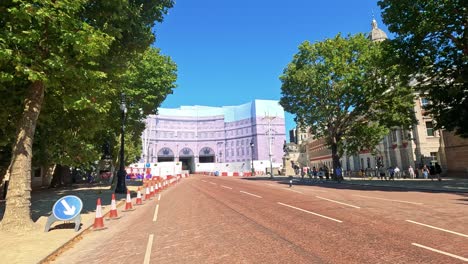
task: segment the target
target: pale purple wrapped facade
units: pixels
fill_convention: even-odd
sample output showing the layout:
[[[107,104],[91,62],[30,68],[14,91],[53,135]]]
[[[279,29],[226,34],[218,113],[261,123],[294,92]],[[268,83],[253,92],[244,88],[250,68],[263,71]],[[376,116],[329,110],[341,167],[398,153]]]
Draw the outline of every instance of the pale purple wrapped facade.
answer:
[[[281,163],[283,155],[283,145],[285,141],[285,126],[284,111],[277,101],[271,100],[256,100],[237,106],[210,107],[204,106],[182,106],[178,108],[158,108],[158,115],[150,115],[146,121],[146,129],[143,134],[143,153],[141,162],[147,162],[151,163],[167,161],[181,161],[184,169],[194,171],[197,163],[218,163],[251,162],[253,155],[253,160],[269,160],[271,155],[272,163]]]

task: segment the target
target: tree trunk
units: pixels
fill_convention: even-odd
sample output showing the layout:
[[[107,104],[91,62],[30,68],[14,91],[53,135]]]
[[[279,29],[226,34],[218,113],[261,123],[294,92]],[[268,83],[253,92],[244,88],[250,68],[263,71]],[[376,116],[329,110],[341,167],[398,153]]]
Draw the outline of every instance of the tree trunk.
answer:
[[[6,204],[4,216],[0,225],[0,229],[7,231],[18,232],[22,232],[34,229],[34,224],[31,218],[31,171],[32,149],[36,125],[43,101],[45,87],[43,81],[36,81],[31,84],[25,101],[24,110],[18,126],[15,143],[13,147],[12,154],[10,177],[8,191],[6,198]]]
[[[341,174],[342,175],[341,165],[340,162],[340,158],[338,154],[338,147],[337,143],[332,143],[331,146],[332,154],[333,172],[332,178],[335,180],[340,181],[341,181],[341,176],[337,175],[337,168],[340,168]]]
[[[42,186],[50,186],[52,179],[53,176],[56,168],[56,164],[51,164],[53,165],[46,165],[43,167],[45,172],[42,179]]]

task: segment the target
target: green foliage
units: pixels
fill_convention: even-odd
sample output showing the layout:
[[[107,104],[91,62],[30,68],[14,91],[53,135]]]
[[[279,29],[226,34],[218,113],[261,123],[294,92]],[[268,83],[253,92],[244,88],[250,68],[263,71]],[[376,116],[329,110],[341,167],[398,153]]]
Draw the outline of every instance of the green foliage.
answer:
[[[344,152],[354,154],[361,150],[372,150],[388,131],[388,127],[396,126],[407,127],[414,123],[414,115],[412,111],[413,97],[409,88],[403,87],[395,80],[394,66],[384,64],[385,54],[382,50],[381,43],[374,43],[361,34],[344,38],[338,34],[335,38],[312,44],[306,41],[299,46],[299,51],[293,58],[280,78],[282,82],[282,96],[280,103],[286,111],[296,115],[296,121],[304,127],[308,127],[315,138],[325,138],[328,145],[336,148],[340,155]]]
[[[431,105],[427,108],[429,114],[433,115],[437,123],[437,127],[453,131],[461,136],[468,137],[468,89],[467,83],[468,79],[468,9],[466,0],[437,1],[433,0],[406,0],[398,1],[382,0],[377,3],[382,9],[383,21],[387,24],[390,31],[396,34],[389,47],[395,61],[401,65],[401,81],[414,83],[416,91],[420,92],[431,101]]]
[[[0,152],[9,152],[15,135],[16,125],[22,114],[25,95],[30,83],[35,80],[43,80],[46,84],[45,99],[38,122],[34,144],[34,164],[41,165],[56,163],[71,166],[82,166],[98,159],[102,153],[101,146],[106,140],[110,140],[112,146],[118,146],[120,129],[120,93],[125,92],[127,96],[129,112],[126,125],[128,133],[133,135],[126,141],[127,149],[135,148],[135,153],[128,156],[133,160],[139,155],[137,150],[141,140],[139,136],[144,129],[144,114],[153,113],[175,86],[176,66],[168,57],[159,54],[159,50],[149,47],[155,39],[152,29],[156,22],[161,22],[168,9],[174,5],[172,0],[133,1],[49,0],[36,1],[3,1],[0,5],[0,85],[0,102],[4,108],[0,115]]]

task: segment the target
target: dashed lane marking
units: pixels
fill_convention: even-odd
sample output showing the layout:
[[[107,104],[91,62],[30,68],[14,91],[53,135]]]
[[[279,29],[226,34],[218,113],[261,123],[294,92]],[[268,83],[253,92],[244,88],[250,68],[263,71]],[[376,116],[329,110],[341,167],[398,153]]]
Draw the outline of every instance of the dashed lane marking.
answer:
[[[241,191],[239,192],[244,193],[258,198],[262,198],[263,197],[254,194],[243,191]]]
[[[153,242],[154,238],[154,234],[150,234],[149,236],[147,245],[145,255],[143,264],[148,264],[150,263],[150,259],[152,247]]]
[[[288,188],[283,188],[286,190],[287,190],[298,193],[303,194],[303,192],[302,192]]]
[[[162,200],[161,199],[161,194],[159,194],[158,197],[158,201]]]
[[[344,222],[343,221],[326,216],[316,213],[300,208],[286,204],[279,202],[277,203],[279,204],[288,207],[304,212],[318,216],[324,218],[340,223]]]
[[[206,180],[202,180],[202,182],[208,182]]]
[[[158,213],[159,205],[160,204],[157,204],[155,210],[153,218],[153,222],[156,222]]]
[[[325,197],[316,196],[316,198],[317,198],[325,200],[336,203],[351,207],[355,208],[360,209],[360,207],[353,205],[345,203],[330,199],[324,198]]]
[[[453,231],[448,230],[446,229],[440,228],[425,224],[410,220],[405,220],[408,222],[424,226],[435,229],[450,233],[464,237],[467,237],[468,239],[468,235],[460,233]]]
[[[412,245],[429,250],[435,252],[448,256],[455,258],[456,258],[463,261],[468,262],[468,258],[463,257],[453,254],[436,249],[430,247],[415,243],[411,243]]]
[[[228,189],[232,189],[232,188],[227,186],[221,185],[221,187]]]
[[[354,196],[368,198],[382,200],[397,202],[404,203],[419,205],[423,205],[423,203],[411,202],[407,201],[399,200],[388,199],[375,197],[359,195],[352,195]]]
[[[211,184],[216,185],[216,183],[212,182],[208,182]]]

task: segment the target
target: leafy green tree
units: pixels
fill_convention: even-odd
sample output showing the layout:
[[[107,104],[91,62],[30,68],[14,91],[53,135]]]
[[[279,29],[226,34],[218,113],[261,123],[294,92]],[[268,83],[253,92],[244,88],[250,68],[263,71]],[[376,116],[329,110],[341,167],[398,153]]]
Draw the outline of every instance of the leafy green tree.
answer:
[[[14,138],[10,168],[10,181],[5,213],[0,227],[6,230],[19,231],[33,228],[30,212],[31,170],[32,149],[38,118],[45,101],[43,96],[60,98],[63,103],[63,109],[86,109],[94,98],[103,103],[103,109],[115,106],[111,103],[121,91],[117,83],[112,83],[124,72],[131,58],[145,51],[154,40],[152,27],[156,21],[162,21],[162,17],[173,4],[173,0],[133,1],[103,1],[79,0],[73,1],[61,0],[7,1],[0,3],[0,81],[0,90],[6,90],[11,88],[16,90],[16,94],[21,95],[22,108]],[[104,100],[111,97],[111,101]]]
[[[295,115],[298,123],[303,127],[307,127],[315,138],[324,138],[331,149],[334,169],[340,166],[339,160],[343,153],[355,153],[361,150],[372,150],[388,131],[388,127],[399,126],[409,126],[413,121],[412,114],[413,97],[410,88],[400,86],[395,77],[394,68],[384,64],[385,55],[382,51],[381,43],[374,43],[363,35],[360,34],[343,38],[340,34],[333,38],[312,44],[306,41],[299,46],[299,51],[293,58],[280,78],[282,82],[282,96],[280,103],[285,110]]]
[[[468,137],[468,77],[468,9],[466,0],[437,1],[431,0],[406,0],[398,1],[382,0],[378,3],[382,10],[383,22],[388,25],[388,29],[396,35],[390,47],[394,54],[394,58],[401,66],[401,77],[404,82],[411,82],[415,84],[416,91],[421,92],[431,103],[427,108],[429,114],[433,115],[437,123],[437,128],[444,128],[464,137]]]

